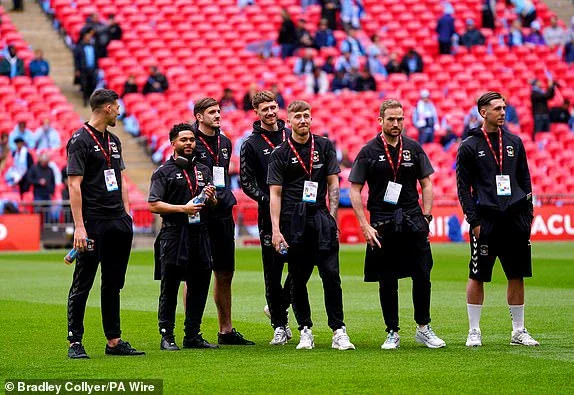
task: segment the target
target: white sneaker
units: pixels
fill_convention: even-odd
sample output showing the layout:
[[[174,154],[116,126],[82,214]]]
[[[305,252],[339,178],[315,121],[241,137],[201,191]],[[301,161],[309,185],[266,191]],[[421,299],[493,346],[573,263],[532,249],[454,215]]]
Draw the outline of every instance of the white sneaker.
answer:
[[[346,327],[344,326],[335,331],[333,335],[332,342],[332,349],[344,350],[355,349],[355,346],[351,343],[346,331]]]
[[[301,335],[299,344],[297,345],[296,349],[313,349],[314,347],[314,336],[312,335],[312,331],[308,327],[304,327],[301,331]]]
[[[466,343],[467,348],[468,347],[477,347],[482,346],[482,338],[480,329],[478,329],[472,328],[474,329],[470,329],[468,335]]]
[[[292,339],[293,335],[291,329],[287,323],[285,326],[285,332],[287,340],[287,341]]]
[[[385,341],[381,346],[381,349],[396,349],[400,347],[400,337],[398,333],[390,330]]]
[[[512,332],[511,339],[511,345],[537,346],[540,346],[539,342],[534,339],[528,332],[525,327],[523,328]]]
[[[282,327],[277,327],[274,332],[274,336],[272,340],[269,344],[272,345],[284,345],[286,344],[288,339],[287,338],[285,329]]]
[[[446,343],[435,334],[430,325],[426,324],[422,329],[417,326],[415,337],[415,340],[420,343],[425,344],[429,348],[441,348],[446,346]]]

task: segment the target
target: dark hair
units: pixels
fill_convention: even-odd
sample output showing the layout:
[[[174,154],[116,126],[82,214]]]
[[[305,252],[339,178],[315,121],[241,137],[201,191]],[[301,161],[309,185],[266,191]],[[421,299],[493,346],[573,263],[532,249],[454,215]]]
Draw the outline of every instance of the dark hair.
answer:
[[[194,116],[197,116],[197,114],[203,114],[207,108],[217,105],[219,105],[218,101],[213,98],[209,97],[207,97],[201,99],[195,103],[194,108]]]
[[[251,101],[252,106],[255,110],[256,109],[258,108],[259,104],[269,102],[276,101],[276,96],[273,92],[266,90],[263,91],[259,91],[255,93]]]
[[[119,99],[119,95],[115,91],[108,89],[99,89],[94,91],[89,99],[89,103],[92,111],[96,110],[107,104],[112,104]]]
[[[179,135],[180,132],[185,131],[190,131],[194,133],[195,136],[195,133],[192,125],[188,123],[180,123],[174,125],[169,132],[169,138],[171,142],[175,140]]]
[[[310,112],[311,108],[310,104],[304,101],[292,101],[288,106],[287,111],[288,113],[301,112],[308,110],[309,110]]]
[[[396,108],[403,108],[401,103],[398,100],[390,99],[382,102],[380,109],[379,116],[384,119],[384,114],[387,109]]]
[[[477,102],[477,106],[479,111],[483,108],[489,105],[491,101],[499,99],[505,100],[504,98],[499,92],[489,91],[484,94],[479,98]]]

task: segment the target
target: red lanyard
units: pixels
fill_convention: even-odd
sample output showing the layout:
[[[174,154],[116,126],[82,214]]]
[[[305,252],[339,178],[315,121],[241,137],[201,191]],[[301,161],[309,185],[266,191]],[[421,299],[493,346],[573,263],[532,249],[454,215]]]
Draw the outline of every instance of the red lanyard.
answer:
[[[221,136],[218,136],[218,141],[216,150],[217,154],[214,152],[206,141],[202,136],[198,134],[197,136],[205,146],[207,150],[211,155],[214,159],[216,166],[219,166],[219,149],[221,142]]]
[[[266,141],[269,146],[273,149],[275,148],[275,146],[270,140],[264,133],[261,133],[261,137]],[[283,143],[286,139],[286,133],[287,132],[283,131],[283,139],[282,141]]]
[[[389,151],[388,145],[386,141],[382,136],[383,135],[379,135],[383,143],[385,150],[386,155],[391,166],[394,176],[394,182],[396,182],[402,159],[403,153],[403,145],[402,136],[399,136],[399,145],[398,162],[395,168],[395,165]]]
[[[502,136],[502,132],[500,128],[498,129],[499,145],[499,155],[500,161],[497,157],[494,150],[489,138],[484,128],[480,128],[484,136],[488,146],[493,155],[494,158],[497,165],[500,169],[500,174],[502,174],[503,170],[502,164],[503,158],[503,149]]]
[[[183,170],[183,173],[185,177],[190,191],[192,195],[192,199],[194,197],[198,189],[198,180],[196,166],[194,166],[193,171],[194,169],[195,179],[195,188],[192,187],[191,181],[188,174],[187,175],[187,171]]]
[[[306,167],[300,155],[292,143],[290,139],[287,140],[289,144],[291,149],[295,155],[300,164],[304,170],[309,176],[310,180],[312,178],[311,177],[313,166],[314,143],[314,139],[312,133],[310,137],[311,139],[311,143],[310,160],[309,169]]]
[[[102,152],[104,156],[108,166],[108,168],[111,168],[111,160],[110,156],[108,152],[110,152],[111,152],[111,145],[109,131],[107,136],[108,138],[108,151],[107,153],[94,134],[88,127],[84,126],[84,128],[91,136],[98,146]]]

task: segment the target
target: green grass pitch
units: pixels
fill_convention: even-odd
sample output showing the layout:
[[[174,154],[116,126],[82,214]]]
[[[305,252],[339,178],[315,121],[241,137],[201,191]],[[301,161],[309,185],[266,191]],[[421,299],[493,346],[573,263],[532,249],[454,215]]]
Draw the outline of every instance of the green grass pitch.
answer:
[[[331,334],[326,322],[320,281],[316,270],[309,284],[316,346],[314,350],[295,350],[298,335],[286,346],[268,346],[273,331],[262,311],[265,302],[259,249],[238,249],[237,268],[233,285],[233,326],[258,345],[250,347],[227,346],[217,350],[184,350],[177,352],[160,352],[157,325],[157,306],[159,283],[152,281],[152,252],[133,251],[125,287],[122,293],[122,321],[123,337],[148,354],[143,357],[105,357],[99,305],[99,285],[94,285],[86,314],[84,343],[91,360],[68,360],[66,354],[66,300],[73,269],[63,264],[63,251],[32,254],[0,254],[0,381],[10,378],[92,379],[163,379],[165,393],[379,393],[510,393],[574,393],[574,349],[574,243],[538,243],[533,246],[534,277],[526,282],[526,326],[542,346],[535,348],[509,346],[511,324],[505,298],[505,279],[499,264],[495,268],[494,281],[486,286],[486,299],[482,317],[483,347],[469,350],[464,344],[468,328],[465,299],[468,256],[467,244],[433,245],[434,256],[432,309],[433,329],[448,343],[445,349],[431,350],[415,342],[410,279],[400,281],[401,348],[387,352],[380,349],[385,335],[378,299],[377,284],[362,282],[363,248],[344,247],[340,253],[346,325],[357,350],[343,352],[331,349]],[[210,293],[202,330],[207,340],[216,341],[217,324],[215,307]],[[176,330],[177,340],[181,344],[183,315],[180,302]],[[292,326],[296,327],[291,311]]]

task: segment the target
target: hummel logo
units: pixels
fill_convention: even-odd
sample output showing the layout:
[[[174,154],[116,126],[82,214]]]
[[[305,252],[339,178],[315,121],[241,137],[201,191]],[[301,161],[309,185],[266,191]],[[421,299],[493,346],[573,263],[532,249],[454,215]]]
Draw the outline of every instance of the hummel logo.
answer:
[[[385,156],[383,155],[379,155],[379,162],[384,162],[385,160]]]
[[[94,152],[100,152],[100,150],[98,145],[94,145]]]
[[[176,179],[182,179],[183,177],[181,173],[176,173]]]
[[[296,164],[298,163],[298,159],[296,157],[292,157],[291,159],[292,163],[291,161],[292,164]]]
[[[268,149],[264,149],[263,151],[264,155],[269,155],[270,154],[270,150]]]
[[[481,151],[483,150],[479,151],[479,157],[484,157],[485,155],[485,151]]]

